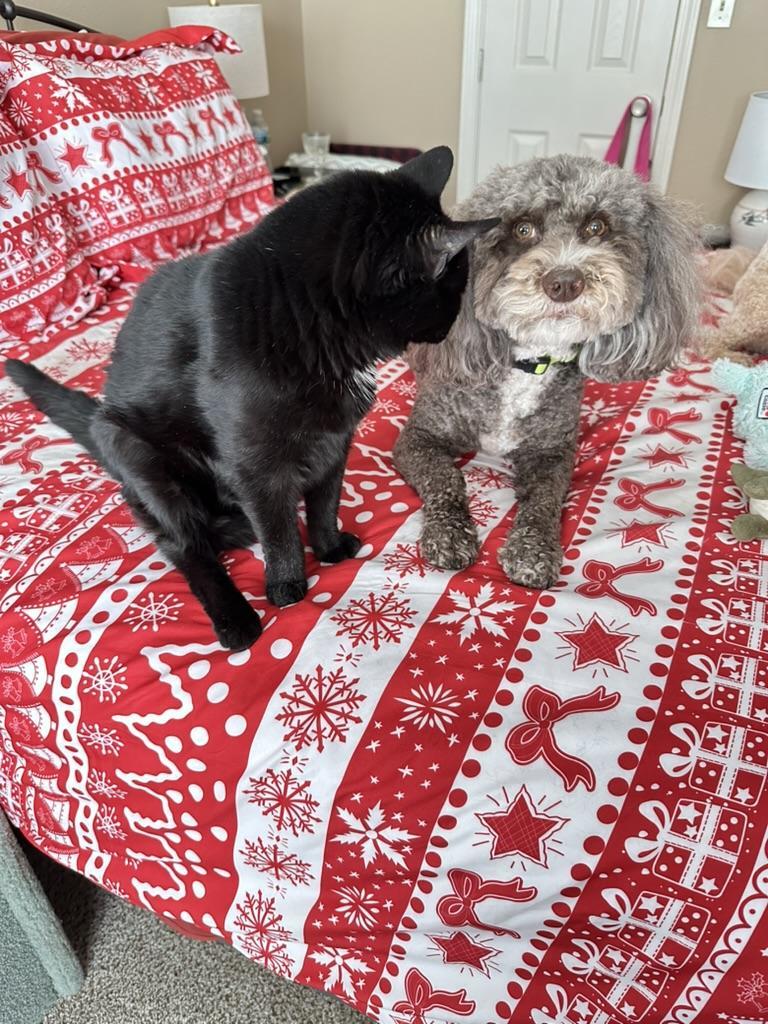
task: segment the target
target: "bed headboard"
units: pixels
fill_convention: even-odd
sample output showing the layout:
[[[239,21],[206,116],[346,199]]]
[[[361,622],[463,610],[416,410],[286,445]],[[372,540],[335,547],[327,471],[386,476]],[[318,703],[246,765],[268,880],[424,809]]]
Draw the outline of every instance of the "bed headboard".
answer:
[[[15,18],[24,18],[40,22],[54,27],[76,32],[81,31],[94,31],[86,26],[59,17],[18,5],[12,0],[0,0],[0,17],[5,23],[8,30],[13,31]]]

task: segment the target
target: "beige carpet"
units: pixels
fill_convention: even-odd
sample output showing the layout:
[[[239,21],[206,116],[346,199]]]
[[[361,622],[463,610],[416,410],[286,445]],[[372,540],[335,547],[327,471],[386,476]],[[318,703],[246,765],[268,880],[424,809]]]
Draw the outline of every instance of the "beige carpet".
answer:
[[[195,942],[179,936],[160,923],[153,915],[127,904],[81,878],[32,853],[31,860],[86,970],[86,985],[78,995],[62,1002],[42,1024],[367,1024],[367,1020],[330,997],[278,979],[224,944]]]

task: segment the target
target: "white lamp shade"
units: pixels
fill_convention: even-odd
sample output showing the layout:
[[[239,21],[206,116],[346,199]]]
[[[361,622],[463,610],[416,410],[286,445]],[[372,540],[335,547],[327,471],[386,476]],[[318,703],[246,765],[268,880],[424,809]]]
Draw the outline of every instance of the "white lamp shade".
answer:
[[[734,184],[751,189],[768,189],[768,91],[754,93],[750,96],[725,174],[725,179]]]
[[[213,6],[201,5],[168,7],[170,26],[189,25],[202,25],[215,27],[233,38],[241,48],[242,53],[236,55],[222,54],[216,55],[217,63],[236,97],[240,99],[266,96],[269,92],[268,71],[261,4],[227,4]]]

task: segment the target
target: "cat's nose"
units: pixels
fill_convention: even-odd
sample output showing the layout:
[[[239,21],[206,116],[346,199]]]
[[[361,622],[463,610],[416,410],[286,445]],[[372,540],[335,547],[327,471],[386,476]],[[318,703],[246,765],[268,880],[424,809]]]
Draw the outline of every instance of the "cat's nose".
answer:
[[[570,302],[574,300],[583,292],[585,285],[585,278],[581,271],[574,267],[555,267],[544,275],[542,279],[542,287],[547,296],[554,302]]]

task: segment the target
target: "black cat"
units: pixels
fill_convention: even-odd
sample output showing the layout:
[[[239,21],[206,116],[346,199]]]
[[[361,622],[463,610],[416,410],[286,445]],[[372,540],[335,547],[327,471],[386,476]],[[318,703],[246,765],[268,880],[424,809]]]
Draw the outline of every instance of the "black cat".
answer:
[[[7,360],[7,373],[53,421],[68,431],[122,484],[124,497],[138,518],[151,529],[162,552],[182,572],[210,618],[220,643],[234,651],[249,646],[261,633],[260,619],[218,561],[217,552],[261,541],[265,560],[267,598],[279,607],[300,600],[306,593],[304,554],[297,523],[297,504],[305,498],[310,544],[321,562],[337,562],[356,554],[361,542],[336,527],[341,484],[351,435],[374,398],[374,362],[401,353],[409,342],[441,342],[457,315],[468,272],[466,244],[498,221],[454,223],[441,212],[439,198],[453,166],[451,150],[439,146],[391,173],[347,172],[308,188],[268,215],[257,227],[215,251],[164,265],[144,283],[118,336],[102,401],[59,385],[32,366]]]

